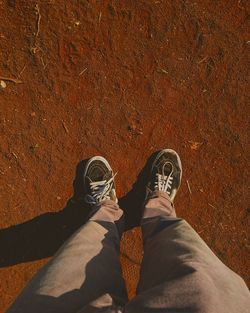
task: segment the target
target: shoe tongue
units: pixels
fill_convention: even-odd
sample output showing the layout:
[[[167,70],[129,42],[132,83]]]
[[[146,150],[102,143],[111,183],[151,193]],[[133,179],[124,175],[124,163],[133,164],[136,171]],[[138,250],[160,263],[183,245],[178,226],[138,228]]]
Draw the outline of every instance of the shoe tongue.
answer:
[[[112,176],[112,172],[109,172],[105,173],[105,175],[99,180],[105,180],[105,181],[109,180]]]

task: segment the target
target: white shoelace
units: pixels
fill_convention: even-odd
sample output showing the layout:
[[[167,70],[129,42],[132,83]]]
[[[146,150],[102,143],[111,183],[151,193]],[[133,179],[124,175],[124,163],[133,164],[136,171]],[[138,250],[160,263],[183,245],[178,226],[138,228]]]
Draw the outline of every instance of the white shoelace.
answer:
[[[155,190],[157,190],[165,192],[170,196],[170,193],[173,181],[173,166],[171,162],[166,162],[163,167],[162,170],[162,174],[157,173],[156,175],[156,179],[154,183],[155,185]],[[166,164],[170,164],[172,169],[169,175],[168,176],[164,175],[164,171]]]
[[[90,186],[91,194],[87,194],[85,197],[85,201],[89,204],[93,205],[105,200],[110,200],[110,196],[109,195],[112,188],[113,182],[115,177],[117,173],[116,173],[108,180],[98,181],[94,182],[90,182]]]

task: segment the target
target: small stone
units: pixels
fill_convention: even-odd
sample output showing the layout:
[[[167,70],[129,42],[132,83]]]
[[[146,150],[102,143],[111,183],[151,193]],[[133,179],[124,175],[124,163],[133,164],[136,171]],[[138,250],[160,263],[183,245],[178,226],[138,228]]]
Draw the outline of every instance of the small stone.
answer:
[[[57,200],[61,200],[61,197],[59,196],[56,197]]]
[[[0,83],[1,88],[4,89],[7,87],[7,86],[5,82],[6,81],[1,80]]]

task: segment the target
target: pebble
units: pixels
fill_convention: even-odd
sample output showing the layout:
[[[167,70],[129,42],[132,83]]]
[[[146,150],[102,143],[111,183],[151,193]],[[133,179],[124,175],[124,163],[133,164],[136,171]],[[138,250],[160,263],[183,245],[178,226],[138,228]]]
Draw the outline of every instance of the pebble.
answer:
[[[0,86],[2,89],[6,88],[7,85],[6,85],[5,81],[1,80],[0,82]]]

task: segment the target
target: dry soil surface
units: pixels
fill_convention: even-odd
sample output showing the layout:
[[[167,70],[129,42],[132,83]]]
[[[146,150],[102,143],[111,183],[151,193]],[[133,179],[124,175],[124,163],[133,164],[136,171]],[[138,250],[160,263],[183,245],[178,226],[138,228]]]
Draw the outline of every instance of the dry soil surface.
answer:
[[[249,119],[247,84],[249,42],[249,0],[158,1],[154,0],[93,1],[43,0],[0,0],[0,97],[1,119],[0,178],[1,182],[0,229],[0,312],[4,311],[31,277],[54,253],[65,239],[83,223],[86,215],[82,204],[80,184],[82,161],[94,155],[102,155],[109,160],[117,175],[117,191],[126,214],[128,231],[123,238],[121,249],[121,261],[130,296],[133,296],[139,273],[142,252],[140,229],[131,227],[138,225],[140,203],[143,192],[136,187],[129,193],[139,174],[151,154],[159,149],[170,147],[178,151],[182,159],[184,171],[182,186],[175,202],[178,214],[189,222],[223,262],[243,277],[249,285],[249,244],[247,236],[249,229],[248,189],[249,173],[247,167]]]

